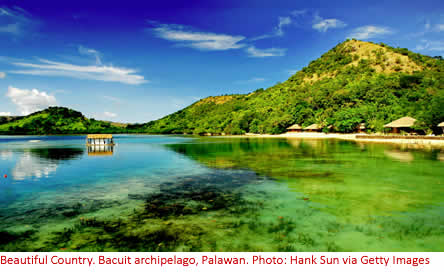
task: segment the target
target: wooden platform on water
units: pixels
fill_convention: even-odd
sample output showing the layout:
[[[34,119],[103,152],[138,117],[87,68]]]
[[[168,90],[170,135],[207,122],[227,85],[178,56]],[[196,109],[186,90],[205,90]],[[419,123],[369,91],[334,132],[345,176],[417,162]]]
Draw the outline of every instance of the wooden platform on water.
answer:
[[[86,145],[89,146],[95,146],[99,145],[100,146],[115,145],[112,134],[88,134],[86,138]]]

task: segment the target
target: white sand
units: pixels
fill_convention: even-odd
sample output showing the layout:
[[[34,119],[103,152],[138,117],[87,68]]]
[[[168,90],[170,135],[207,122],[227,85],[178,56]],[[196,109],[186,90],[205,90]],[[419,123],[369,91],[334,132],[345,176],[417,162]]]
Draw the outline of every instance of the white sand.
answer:
[[[430,146],[444,147],[444,140],[438,139],[392,139],[388,138],[384,139],[368,139],[356,138],[357,135],[369,135],[367,134],[348,134],[328,133],[306,132],[291,132],[277,135],[261,134],[255,134],[247,133],[246,135],[232,136],[215,136],[218,137],[245,137],[268,138],[296,138],[319,139],[337,139],[348,140],[364,142],[390,143],[394,144],[407,145],[410,147],[425,147]]]

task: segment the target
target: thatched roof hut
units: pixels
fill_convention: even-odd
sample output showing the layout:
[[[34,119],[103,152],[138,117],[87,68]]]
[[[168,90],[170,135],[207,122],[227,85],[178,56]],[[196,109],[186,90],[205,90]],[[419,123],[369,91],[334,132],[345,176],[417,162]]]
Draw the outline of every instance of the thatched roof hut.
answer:
[[[407,130],[408,131],[412,131],[412,128],[417,120],[411,117],[406,116],[391,122],[385,125],[384,124],[384,128],[390,128],[392,129],[392,133],[398,133],[399,131],[399,129]]]
[[[111,139],[113,138],[112,134],[88,134],[87,137],[87,139]]]
[[[309,126],[304,128],[304,130],[311,131],[318,131],[322,129],[322,126],[321,125],[314,123],[316,124],[313,124]]]
[[[302,128],[299,124],[295,124],[287,128],[287,131],[291,132],[295,132],[303,130],[302,129]]]
[[[438,127],[442,127],[441,128],[443,131],[443,135],[444,133],[444,122],[440,122],[442,123],[438,124]]]
[[[357,125],[355,129],[355,131],[359,132],[357,133],[361,133],[365,132],[366,128],[367,130],[366,125],[365,123],[361,123]]]
[[[287,130],[294,129],[302,129],[302,128],[299,124],[295,124],[287,128]]]
[[[417,120],[411,117],[406,116],[391,122],[383,126],[386,128],[408,128],[413,127],[414,124]]]

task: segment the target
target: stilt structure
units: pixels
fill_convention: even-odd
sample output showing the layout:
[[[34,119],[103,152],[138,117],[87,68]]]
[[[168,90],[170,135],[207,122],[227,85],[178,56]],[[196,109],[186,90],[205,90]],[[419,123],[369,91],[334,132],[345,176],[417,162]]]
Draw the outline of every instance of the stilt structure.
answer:
[[[86,140],[86,144],[87,146],[98,145],[114,145],[113,137],[112,134],[88,134]]]
[[[90,156],[108,156],[113,155],[114,144],[113,137],[111,134],[91,134],[86,136],[86,143],[89,157]]]

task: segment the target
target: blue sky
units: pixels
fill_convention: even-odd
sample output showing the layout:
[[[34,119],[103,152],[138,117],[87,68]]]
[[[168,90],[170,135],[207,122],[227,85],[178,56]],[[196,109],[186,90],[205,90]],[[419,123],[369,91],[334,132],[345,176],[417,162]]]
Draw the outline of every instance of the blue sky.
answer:
[[[213,95],[250,92],[256,89],[269,87],[280,81],[284,81],[293,73],[349,37],[403,47],[428,55],[435,56],[444,54],[444,3],[438,1],[370,1],[366,4],[361,1],[260,1],[256,0],[192,1],[125,1],[118,4],[96,1],[76,1],[72,5],[60,1],[2,1],[0,3],[0,115],[23,115],[54,105],[70,107],[96,119],[130,122],[146,122],[176,111],[201,98]]]

